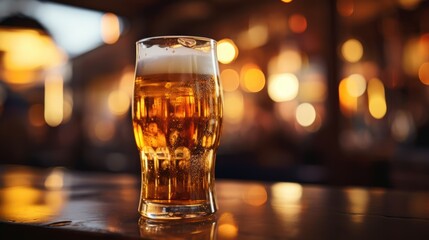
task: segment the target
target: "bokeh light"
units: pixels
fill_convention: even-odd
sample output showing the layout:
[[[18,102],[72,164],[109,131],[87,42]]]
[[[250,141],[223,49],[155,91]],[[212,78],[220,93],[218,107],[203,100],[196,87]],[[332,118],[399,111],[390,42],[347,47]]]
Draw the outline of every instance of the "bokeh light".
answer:
[[[225,121],[233,124],[240,123],[243,118],[244,114],[244,100],[243,95],[242,93],[238,91],[233,91],[235,92],[225,92],[224,95],[224,109],[223,109]]]
[[[134,88],[134,68],[130,66],[129,66],[125,68],[122,75],[120,79],[119,87],[119,91],[120,90],[126,93],[131,98],[133,94]]]
[[[315,122],[316,116],[316,111],[313,105],[309,103],[301,103],[296,109],[296,119],[298,123],[299,124],[304,127],[306,127],[310,126]]]
[[[251,64],[247,64],[242,67],[241,74],[241,81],[243,90],[247,91],[248,92],[258,92],[262,90],[264,88],[265,84],[265,76],[264,74],[257,65]]]
[[[300,101],[311,102],[321,102],[325,100],[326,99],[327,89],[326,84],[324,81],[324,77],[322,74],[318,73],[312,73],[304,77],[300,83],[298,97]]]
[[[130,106],[131,100],[129,96],[125,91],[119,90],[115,90],[110,93],[108,97],[108,105],[110,112],[116,115],[120,116],[126,114]]]
[[[419,69],[421,66],[425,61],[428,56],[425,56],[425,52],[426,44],[428,45],[427,47],[429,48],[429,40],[428,42],[424,41],[424,38],[420,38],[412,37],[414,38],[409,38],[404,45],[403,50],[402,57],[403,55],[402,63],[404,72],[408,75],[413,77],[418,75],[419,71]]]
[[[264,186],[259,184],[254,184],[245,189],[242,196],[244,202],[252,206],[260,206],[264,205],[267,201],[267,192]]]
[[[277,56],[270,60],[269,65],[269,71],[273,73],[289,72],[292,73],[301,70],[302,63],[302,59],[301,54],[296,50],[292,49],[288,49],[283,51]]]
[[[238,49],[234,42],[230,39],[223,39],[218,41],[217,47],[217,51],[218,61],[223,64],[228,64],[235,60],[238,55]]]
[[[59,167],[55,167],[57,168],[53,168],[49,175],[46,178],[44,182],[44,185],[47,189],[52,190],[58,190],[64,187],[64,172],[63,168]]]
[[[387,111],[387,106],[385,97],[384,86],[380,79],[374,78],[368,82],[368,104],[370,114],[376,119],[380,119],[384,117]]]
[[[369,199],[369,194],[367,190],[356,188],[348,188],[350,189],[345,189],[345,192],[347,196],[349,203],[347,206],[349,211],[352,213],[351,216],[351,220],[356,223],[359,223],[363,221],[363,217],[367,210]]]
[[[67,200],[67,197],[63,191],[43,191],[43,189],[29,186],[12,186],[4,188],[0,193],[0,198],[2,201],[0,208],[2,218],[9,219],[14,222],[33,223],[48,222],[52,220],[55,216],[59,214]]]
[[[306,17],[300,14],[294,14],[290,16],[289,21],[288,20],[290,30],[295,33],[302,33],[306,31],[307,27],[307,21]]]
[[[220,216],[218,220],[218,225],[219,223],[218,230],[218,234],[221,239],[236,239],[236,238],[238,234],[238,227],[234,217],[232,213],[227,212],[223,212]]]
[[[425,62],[420,66],[418,74],[421,82],[426,85],[429,85],[429,62]]]
[[[339,94],[339,100],[342,113],[346,116],[350,116],[357,111],[357,98],[351,95],[350,95],[349,91],[347,87],[347,79],[343,79],[340,83],[338,88]]]
[[[340,15],[344,17],[346,17],[351,16],[354,12],[354,8],[355,8],[353,0],[338,0],[337,3],[337,10]]]
[[[255,24],[251,24],[247,32],[249,48],[254,48],[262,46],[268,41],[268,26],[265,24],[256,22]]]
[[[360,97],[366,90],[367,85],[366,82],[365,78],[362,75],[358,74],[353,74],[344,79],[346,80],[346,84],[347,90],[350,95],[354,97]]]
[[[44,107],[44,117],[46,122],[49,126],[54,127],[58,126],[62,122],[63,118],[64,97],[63,96],[63,77],[59,74],[54,73],[50,74],[46,77],[45,84]]]
[[[238,72],[236,70],[232,69],[225,69],[221,71],[220,76],[222,87],[224,91],[231,92],[237,90],[239,86],[240,81],[240,77]]]
[[[344,59],[349,62],[353,63],[358,61],[362,58],[364,51],[361,42],[356,39],[350,39],[346,41],[345,41],[342,46],[341,48],[341,52]]]
[[[384,117],[387,111],[387,107],[385,99],[381,96],[377,95],[372,97],[369,99],[369,111],[372,116],[377,119],[380,119]]]
[[[295,203],[301,200],[303,189],[301,185],[297,183],[291,183],[286,182],[282,183],[277,183],[273,184],[271,188],[272,194],[272,202],[275,203],[283,203],[281,204],[290,203]]]
[[[19,30],[9,29],[11,30],[0,29],[0,33],[2,36],[0,43],[0,50],[4,52],[3,63],[6,70],[19,70],[23,71],[28,70],[32,70],[40,68],[47,68],[59,65],[66,60],[66,55],[57,47],[55,43],[50,37],[35,30]]]
[[[247,50],[248,50],[260,47],[266,44],[269,38],[269,29],[266,22],[257,18],[251,18],[249,21],[249,28],[239,33],[237,37],[237,42],[240,47],[240,49]]]
[[[297,96],[299,88],[299,82],[297,78],[294,74],[289,73],[285,73],[283,74],[279,74],[271,75],[268,82],[268,94],[271,99],[276,102],[288,101],[293,99]]]
[[[120,23],[119,19],[115,14],[111,13],[106,13],[102,16],[101,21],[101,34],[103,42],[107,44],[111,44],[116,43],[120,36]]]

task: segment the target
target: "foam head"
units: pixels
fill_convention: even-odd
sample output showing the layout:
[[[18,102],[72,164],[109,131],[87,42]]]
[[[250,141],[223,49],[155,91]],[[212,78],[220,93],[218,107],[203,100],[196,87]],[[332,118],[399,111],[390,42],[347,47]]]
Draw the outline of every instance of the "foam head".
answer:
[[[147,75],[167,73],[184,73],[207,74],[215,74],[217,71],[217,67],[215,55],[210,51],[205,51],[198,49],[190,48],[181,46],[177,47],[167,47],[153,46],[149,48],[138,48],[138,59],[136,71],[136,75]]]

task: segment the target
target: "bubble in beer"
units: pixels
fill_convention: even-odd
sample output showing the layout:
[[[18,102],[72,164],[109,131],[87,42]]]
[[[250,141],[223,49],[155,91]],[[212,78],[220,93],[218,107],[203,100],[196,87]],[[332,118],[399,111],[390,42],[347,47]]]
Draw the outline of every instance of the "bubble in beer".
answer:
[[[174,130],[174,131],[170,133],[169,137],[169,141],[172,146],[176,145],[177,141],[179,137],[179,132],[176,130]]]
[[[187,148],[182,146],[183,147],[178,147],[175,151],[175,158],[178,159],[189,160],[191,155],[190,152],[191,151]]]
[[[145,135],[143,136],[144,140],[144,144],[152,147],[157,147],[158,145],[156,137],[152,135]]]
[[[158,129],[157,124],[155,123],[150,123],[148,126],[148,131],[151,133],[157,133]]]
[[[170,160],[170,152],[168,148],[166,147],[158,147],[156,150],[156,154],[158,159],[161,160]]]
[[[170,161],[166,160],[161,163],[161,168],[162,170],[166,170],[169,169],[171,164],[170,165]]]
[[[179,162],[179,169],[184,170],[188,169],[189,167],[189,161],[182,160],[180,161]]]

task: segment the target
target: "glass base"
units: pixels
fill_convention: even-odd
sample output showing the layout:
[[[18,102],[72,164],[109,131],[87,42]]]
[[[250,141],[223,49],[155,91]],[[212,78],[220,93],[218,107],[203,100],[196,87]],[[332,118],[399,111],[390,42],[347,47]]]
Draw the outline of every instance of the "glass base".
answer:
[[[216,207],[212,203],[208,202],[197,204],[181,205],[167,204],[155,203],[146,201],[140,204],[139,209],[140,214],[144,217],[149,219],[162,220],[172,220],[189,219],[204,218],[208,217],[212,215],[216,212]]]

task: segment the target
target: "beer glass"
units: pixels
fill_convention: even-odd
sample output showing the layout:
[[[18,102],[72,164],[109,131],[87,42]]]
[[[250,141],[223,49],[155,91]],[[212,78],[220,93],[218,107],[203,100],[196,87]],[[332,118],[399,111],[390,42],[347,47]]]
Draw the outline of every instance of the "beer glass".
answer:
[[[137,50],[132,113],[133,130],[137,147],[140,152],[141,170],[141,189],[138,210],[142,216],[151,219],[196,219],[212,215],[217,209],[215,198],[214,179],[215,159],[221,133],[222,117],[222,92],[219,80],[219,72],[216,53],[216,42],[211,39],[201,37],[181,36],[164,36],[142,39],[136,43]]]

